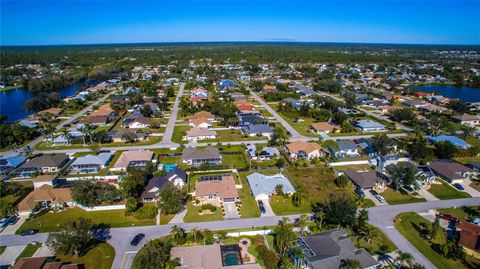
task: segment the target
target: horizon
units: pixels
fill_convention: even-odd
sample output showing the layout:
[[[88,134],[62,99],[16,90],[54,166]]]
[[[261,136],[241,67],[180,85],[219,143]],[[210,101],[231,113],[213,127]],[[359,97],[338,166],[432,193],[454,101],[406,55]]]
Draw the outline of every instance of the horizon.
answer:
[[[333,43],[423,45],[480,45],[480,39],[476,11],[480,10],[480,1],[423,1],[419,2],[405,1],[293,1],[188,1],[121,1],[117,2],[105,1],[20,1],[1,0],[1,21],[0,46],[49,46],[94,45],[149,43],[263,43]]]

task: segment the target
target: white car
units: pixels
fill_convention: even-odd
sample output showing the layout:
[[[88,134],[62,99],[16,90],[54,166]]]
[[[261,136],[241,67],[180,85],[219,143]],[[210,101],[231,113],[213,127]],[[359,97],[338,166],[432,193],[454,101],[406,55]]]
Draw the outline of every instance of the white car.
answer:
[[[377,199],[378,200],[382,203],[385,203],[385,201],[384,197],[379,194],[375,195],[375,196]]]

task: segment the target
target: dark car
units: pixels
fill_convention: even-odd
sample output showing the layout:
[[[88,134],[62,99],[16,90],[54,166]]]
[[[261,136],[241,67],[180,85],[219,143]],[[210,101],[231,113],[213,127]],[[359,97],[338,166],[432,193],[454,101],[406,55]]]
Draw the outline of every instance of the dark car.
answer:
[[[356,194],[362,199],[366,198],[365,197],[365,194],[363,190],[361,188],[357,188],[355,191]]]
[[[259,208],[262,214],[265,214],[266,212],[266,210],[264,206],[260,206]]]
[[[18,218],[14,216],[11,216],[8,221],[8,224],[11,225],[15,224],[17,222]]]
[[[457,183],[453,184],[453,186],[459,190],[464,190],[464,188],[461,184]]]
[[[145,237],[145,234],[141,233],[138,234],[132,239],[131,244],[133,246],[137,246],[141,240]]]
[[[456,222],[457,220],[458,219],[453,216],[448,214],[438,214],[437,216],[440,218],[450,222]]]
[[[23,231],[19,234],[22,236],[33,235],[37,233],[37,230],[31,229]]]
[[[264,205],[263,201],[259,200],[258,203],[259,206],[264,206]]]

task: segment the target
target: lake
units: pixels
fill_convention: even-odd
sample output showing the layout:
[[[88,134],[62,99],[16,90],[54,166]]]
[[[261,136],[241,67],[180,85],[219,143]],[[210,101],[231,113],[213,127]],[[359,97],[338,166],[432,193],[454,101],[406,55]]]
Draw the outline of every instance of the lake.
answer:
[[[0,115],[7,115],[7,119],[9,123],[18,120],[22,119],[33,113],[24,110],[23,106],[26,101],[41,93],[33,93],[21,88],[13,90],[4,92],[0,92]],[[46,91],[44,93],[58,92],[62,98],[63,98],[75,95],[77,90],[85,85],[82,83],[76,83],[66,87],[58,90]]]
[[[458,99],[463,102],[480,102],[480,88],[463,87],[449,86],[436,86],[432,85],[430,86],[415,86],[416,89],[426,92],[434,92],[439,95],[445,96],[445,97]]]

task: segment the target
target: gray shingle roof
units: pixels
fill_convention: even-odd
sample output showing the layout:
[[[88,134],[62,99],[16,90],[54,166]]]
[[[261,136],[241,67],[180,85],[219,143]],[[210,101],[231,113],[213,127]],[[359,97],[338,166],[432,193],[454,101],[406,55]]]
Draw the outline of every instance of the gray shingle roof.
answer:
[[[190,147],[188,147],[183,150],[182,155],[182,159],[185,160],[201,159],[214,158],[220,158],[220,153],[218,148],[212,147],[208,147],[203,149],[199,149]]]
[[[26,168],[45,167],[59,167],[67,161],[68,161],[69,157],[68,155],[64,154],[50,154],[48,155],[44,155],[31,159],[20,166],[20,168]]]

